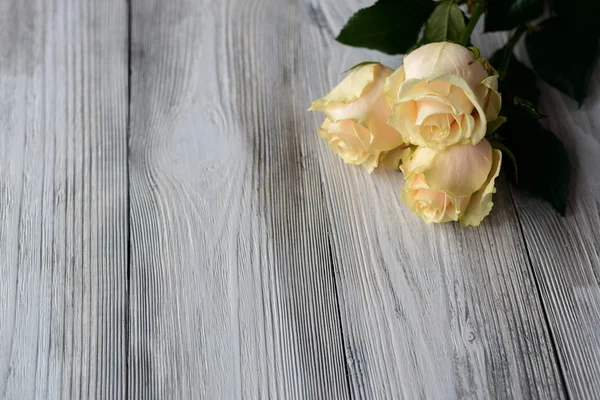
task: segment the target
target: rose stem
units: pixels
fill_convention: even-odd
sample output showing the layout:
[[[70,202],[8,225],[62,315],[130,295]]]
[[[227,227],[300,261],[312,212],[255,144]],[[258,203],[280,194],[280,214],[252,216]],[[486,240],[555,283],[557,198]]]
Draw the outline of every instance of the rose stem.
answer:
[[[485,6],[483,2],[479,2],[475,7],[471,15],[471,17],[467,25],[460,36],[459,43],[465,46],[468,42],[472,32],[476,25],[479,19],[485,10]]]

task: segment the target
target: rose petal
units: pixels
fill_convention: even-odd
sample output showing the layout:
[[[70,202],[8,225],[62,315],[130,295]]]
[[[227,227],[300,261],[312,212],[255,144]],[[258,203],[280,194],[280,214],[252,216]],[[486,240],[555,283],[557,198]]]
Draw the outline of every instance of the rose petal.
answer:
[[[460,45],[447,42],[440,42],[438,43],[431,43],[420,47],[404,57],[405,75],[406,79],[424,79],[429,80],[434,79],[442,75],[452,74],[457,75],[464,79],[473,90],[488,76],[488,74],[481,62],[472,62],[474,59],[474,55],[471,51]]]
[[[427,223],[438,223],[458,220],[460,210],[457,206],[461,207],[464,202],[462,198],[455,204],[450,196],[443,191],[432,189],[425,183],[421,174],[412,174],[407,180],[404,188],[402,192],[402,200],[418,215]]]
[[[393,73],[387,78],[383,89],[385,98],[389,106],[393,107],[396,102],[398,95],[400,87],[405,81],[405,77],[404,66],[402,65]]]
[[[406,177],[414,173],[421,173],[427,185],[436,190],[441,190],[454,197],[470,196],[482,186],[486,179],[492,166],[492,149],[488,141],[484,140],[476,145],[457,145],[449,147],[442,151],[436,151],[426,148],[418,148],[409,161],[401,167]]]
[[[364,152],[365,147],[356,133],[353,121],[347,120],[341,121],[337,123],[333,123],[326,119],[318,132],[319,136],[329,141],[335,138],[335,139],[344,143],[341,145],[337,144],[347,152]]]
[[[382,89],[386,79],[393,71],[381,64],[375,63],[360,67],[351,72],[347,77],[326,96],[313,102],[310,110],[322,112],[333,122],[346,119],[351,119],[359,121],[365,118],[367,114],[374,104],[382,94]]]
[[[422,125],[425,120],[430,118],[427,117],[436,116],[435,120],[438,122],[442,122],[447,120],[446,115],[454,113],[453,112],[452,108],[448,105],[438,101],[416,101],[417,114],[415,124],[418,125]],[[427,125],[435,125],[441,127],[435,123],[430,123],[434,121],[428,121]],[[448,126],[449,124],[444,125]]]
[[[398,98],[398,103],[394,105],[388,124],[400,132],[405,142],[420,146],[426,146],[441,150],[450,145],[471,143],[476,144],[485,136],[487,125],[483,105],[479,103],[477,98],[468,85],[458,76],[445,75],[440,77],[435,81],[429,82],[414,80],[407,80],[402,84]],[[458,131],[454,130],[446,136],[433,134],[431,130],[421,130],[417,125],[422,124],[424,119],[428,112],[419,105],[422,103],[426,104],[431,112],[438,112],[442,109],[431,111],[432,107],[439,107],[433,103],[435,102],[449,106],[446,110],[454,116],[462,115],[472,117],[471,123],[461,126],[462,135],[455,135]],[[447,137],[443,140],[439,140],[439,137]]]
[[[493,164],[487,179],[482,188],[472,195],[471,197],[464,215],[460,217],[460,222],[462,226],[478,226],[485,217],[490,213],[493,206],[492,195],[496,192],[495,181],[500,172],[502,157],[502,152],[494,148],[493,153]]]
[[[410,146],[399,146],[399,147],[383,153],[382,154],[379,161],[379,164],[387,168],[395,170],[399,170],[402,163],[409,158],[413,150]]]
[[[498,89],[498,75],[492,75],[487,78],[482,82],[482,86],[487,89],[488,89],[485,97],[482,101],[484,105],[484,110],[487,122],[494,121],[498,117],[501,107],[502,101],[501,96],[497,89]]]
[[[473,128],[468,138],[467,138],[459,143],[466,143],[477,144],[485,135],[487,126],[487,121],[483,107],[485,105],[480,103],[474,93],[464,80],[459,77],[451,75],[447,75],[437,78],[448,83],[455,87],[460,88],[465,97],[470,101],[474,108],[474,110],[468,113],[461,113],[463,114],[472,116],[474,120]],[[464,103],[460,102],[460,107],[465,107]],[[447,100],[452,106],[451,100]],[[455,104],[459,104],[457,100]],[[458,111],[458,107],[454,108]],[[458,115],[460,112],[456,112]]]
[[[392,108],[392,112],[387,122],[387,124],[394,128],[398,132],[400,133],[404,142],[407,143],[419,144],[414,142],[412,139],[412,131],[413,131],[416,118],[416,106],[415,102],[408,102],[406,103],[398,103]]]
[[[419,173],[426,168],[427,165],[431,164],[433,160],[436,156],[437,152],[429,148],[425,147],[420,147],[413,151],[412,153],[408,160],[407,160],[402,164],[401,169],[407,180],[409,176],[414,173]]]
[[[367,128],[351,120],[345,120],[334,123],[327,119],[318,131],[319,136],[326,139],[331,150],[337,154],[347,163],[357,165],[362,165],[370,174],[378,165],[381,151],[370,147],[369,144],[372,140],[372,134]]]
[[[383,96],[380,96],[379,100],[377,101],[364,122],[364,124],[372,134],[372,139],[370,143],[370,147],[372,150],[383,151],[388,151],[404,144],[405,143],[401,134],[395,129],[387,123],[389,117],[392,111]]]

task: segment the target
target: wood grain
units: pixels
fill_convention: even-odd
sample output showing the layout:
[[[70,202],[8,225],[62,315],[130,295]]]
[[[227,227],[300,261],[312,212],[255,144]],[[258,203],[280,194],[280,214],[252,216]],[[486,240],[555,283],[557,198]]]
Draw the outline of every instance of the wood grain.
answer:
[[[314,140],[306,153],[319,160],[329,219],[338,291],[344,331],[344,339],[353,393],[362,398],[565,398],[560,374],[524,242],[506,183],[500,183],[493,213],[480,228],[464,229],[454,225],[427,226],[401,203],[398,196],[404,181],[398,173],[382,171],[369,175],[362,169],[345,165],[322,144]],[[334,42],[331,33],[338,32],[351,13],[368,1],[334,3],[307,3],[307,24],[301,28],[302,34],[297,96],[304,103],[325,93],[341,78],[339,73],[360,60],[382,60],[395,68],[401,63],[399,58],[382,57],[376,53],[344,47]],[[316,129],[321,117],[315,117],[307,133]]]
[[[501,178],[492,215],[478,228],[463,229],[454,224],[427,226],[400,203],[401,175],[387,171],[366,172],[342,163],[314,133],[323,117],[305,112],[312,100],[325,94],[341,79],[340,72],[362,60],[378,60],[397,68],[402,59],[337,44],[333,38],[353,11],[373,1],[267,0],[181,0],[29,1],[0,1],[0,399],[59,398],[418,398],[598,398],[600,394],[600,257],[597,233],[600,229],[600,70],[596,71],[593,92],[580,109],[563,95],[543,84],[542,111],[549,116],[548,125],[564,140],[575,167],[568,217],[560,218],[546,205],[518,194]],[[478,29],[473,40],[487,56],[507,39],[505,34],[483,35]]]
[[[126,141],[127,97],[127,16],[124,1],[30,1],[8,0],[0,4],[0,399],[99,398],[124,397],[126,384],[126,332],[127,200]]]
[[[547,318],[565,377],[565,381],[570,397],[575,399],[586,398],[592,399],[600,397],[600,249],[598,245],[600,228],[600,183],[598,179],[600,168],[600,68],[596,68],[589,94],[582,107],[578,108],[576,102],[544,83],[539,82],[542,92],[540,108],[543,114],[548,115],[544,122],[566,145],[573,168],[572,184],[566,217],[561,217],[548,205],[513,191],[517,207],[517,212]],[[506,38],[502,35],[491,35],[483,46],[485,51]],[[528,63],[524,47],[520,46],[517,57]]]
[[[328,245],[327,219],[316,158],[303,156],[304,145],[315,138],[298,134],[306,128],[307,106],[297,102],[292,93],[297,84],[297,41],[300,26],[298,5],[273,0],[179,1],[171,2],[132,0],[132,74],[130,171],[131,175],[131,333],[129,394],[135,398],[345,398],[348,394],[341,333]]]

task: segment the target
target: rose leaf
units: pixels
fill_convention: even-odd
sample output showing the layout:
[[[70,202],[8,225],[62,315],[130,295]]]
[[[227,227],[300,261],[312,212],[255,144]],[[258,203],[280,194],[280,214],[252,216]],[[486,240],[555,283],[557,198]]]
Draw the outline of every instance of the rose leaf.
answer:
[[[525,44],[534,70],[536,74],[558,89],[577,101],[581,105],[590,86],[590,82],[597,59],[600,52],[600,47],[597,38],[591,35],[579,35],[559,18],[552,18],[541,23],[539,31],[527,33]]]
[[[379,0],[372,6],[360,10],[351,17],[341,31],[336,40],[340,43],[355,47],[362,47],[380,51],[389,54],[402,54],[415,44],[422,26],[433,10],[435,3],[430,0]]]
[[[537,119],[531,117],[526,110],[523,110],[521,105],[513,105],[507,118],[507,122],[501,126],[498,132],[500,138],[498,142],[505,146],[513,154],[514,162],[518,167],[518,181],[515,166],[509,163],[502,165],[509,177],[517,187],[523,190],[530,195],[548,201],[560,215],[565,215],[569,188],[571,166],[565,149],[562,143],[554,134],[543,127]]]
[[[600,25],[598,22],[598,17],[600,14],[600,2],[596,0],[553,0],[550,4],[555,14],[562,19],[570,32],[575,32],[577,36],[589,36],[600,37]]]
[[[460,35],[465,28],[465,17],[459,7],[451,0],[446,0],[439,3],[428,19],[425,25],[424,36],[425,43],[449,41],[456,42],[460,39]]]
[[[502,75],[501,78],[499,90],[504,96],[510,94],[511,96],[518,97],[528,100],[534,107],[538,104],[540,93],[536,83],[536,76],[534,72],[518,60],[513,54],[508,63],[506,71],[500,71]],[[500,49],[492,55],[489,61],[496,69],[500,68],[500,65],[504,49]]]
[[[541,15],[544,10],[544,0],[495,0],[488,2],[487,11],[485,18],[485,32],[509,30],[514,28],[519,25],[523,24]]]

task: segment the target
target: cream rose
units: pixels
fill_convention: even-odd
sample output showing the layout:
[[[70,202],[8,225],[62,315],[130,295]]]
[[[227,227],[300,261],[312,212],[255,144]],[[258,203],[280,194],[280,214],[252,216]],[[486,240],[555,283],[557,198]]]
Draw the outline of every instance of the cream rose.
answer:
[[[391,113],[391,108],[383,96],[383,88],[386,78],[392,74],[393,70],[377,63],[373,63],[356,68],[336,87],[325,97],[315,101],[309,110],[324,112],[327,118],[319,130],[319,135],[327,140],[330,148],[335,152],[346,162],[351,164],[362,165],[370,172],[379,164],[380,157],[387,152],[400,146],[404,143],[400,134],[386,123]]]
[[[497,118],[501,104],[501,97],[497,90],[498,84],[498,74],[483,60],[475,60],[472,52],[461,45],[445,42],[424,45],[404,57],[404,64],[387,79],[384,89],[386,98],[393,111],[388,123],[402,135],[405,142],[438,150],[456,144],[477,144],[486,135],[486,125]]]
[[[493,206],[492,195],[496,190],[494,186],[495,180],[499,173],[502,155],[500,151],[492,149],[488,141],[484,139],[476,145],[457,145],[449,147],[442,151],[437,151],[424,147],[418,147],[401,167],[406,179],[405,187],[402,193],[402,198],[405,203],[428,223],[435,222],[459,221],[464,226],[477,226],[490,212]]]

